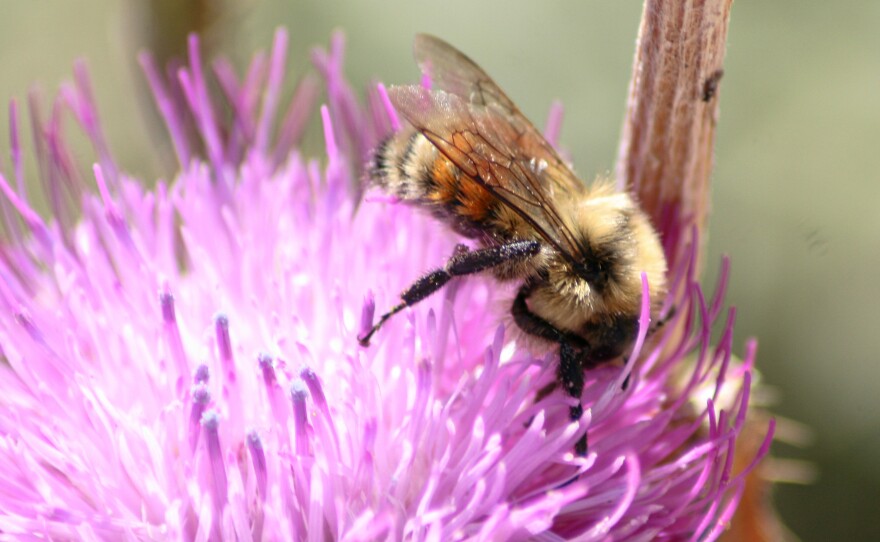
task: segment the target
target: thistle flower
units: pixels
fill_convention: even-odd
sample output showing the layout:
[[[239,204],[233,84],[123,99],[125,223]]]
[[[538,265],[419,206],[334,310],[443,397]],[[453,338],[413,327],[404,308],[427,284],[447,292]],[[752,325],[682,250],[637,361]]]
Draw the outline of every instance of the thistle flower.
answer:
[[[0,249],[0,348],[0,534],[21,539],[346,540],[712,540],[720,534],[736,506],[747,471],[731,472],[733,454],[747,411],[755,345],[750,344],[741,363],[731,356],[733,311],[723,311],[728,266],[709,300],[694,279],[695,243],[681,248],[684,257],[673,271],[668,309],[676,304],[675,316],[651,343],[645,342],[649,301],[644,295],[641,335],[625,366],[603,366],[586,374],[583,420],[568,422],[568,398],[555,393],[536,401],[536,391],[555,378],[553,353],[537,358],[509,343],[492,303],[498,287],[469,277],[389,323],[370,349],[360,348],[355,337],[373,319],[374,299],[391,300],[407,282],[451,252],[456,240],[409,207],[361,199],[358,171],[366,150],[392,125],[379,90],[361,107],[342,75],[342,40],[314,55],[330,104],[321,108],[327,160],[308,160],[296,148],[318,91],[315,80],[305,79],[281,120],[276,115],[284,72],[286,33],[279,31],[269,58],[258,54],[242,80],[222,60],[214,67],[228,110],[210,94],[196,39],[191,40],[189,65],[166,79],[147,56],[142,60],[180,166],[175,178],[149,190],[115,162],[103,136],[85,70],[78,65],[74,85],[63,89],[46,124],[35,118],[36,153],[54,219],[45,222],[27,202],[15,103],[10,108],[12,174],[0,177],[7,240]],[[61,134],[62,114],[73,114],[98,155],[87,183]],[[591,452],[585,459],[572,455],[573,444],[589,428]],[[724,319],[720,345],[710,347],[710,330]],[[765,455],[770,433],[753,462]]]

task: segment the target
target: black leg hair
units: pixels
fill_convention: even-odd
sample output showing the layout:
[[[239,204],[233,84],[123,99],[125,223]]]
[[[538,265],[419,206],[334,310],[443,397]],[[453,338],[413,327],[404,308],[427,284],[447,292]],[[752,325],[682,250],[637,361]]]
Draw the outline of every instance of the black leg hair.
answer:
[[[558,380],[569,395],[577,400],[576,405],[570,407],[570,420],[579,421],[583,413],[581,398],[584,387],[584,370],[579,359],[583,354],[566,342],[562,342],[560,346],[560,359],[558,369]],[[586,456],[588,448],[588,442],[587,431],[575,444],[575,453],[582,457]]]
[[[589,343],[580,336],[559,329],[546,320],[531,312],[526,302],[536,285],[531,281],[521,287],[514,301],[511,312],[517,325],[525,332],[560,344],[560,360],[557,372],[557,381],[549,384],[537,392],[535,400],[539,401],[551,393],[561,384],[568,395],[578,400],[578,405],[570,407],[570,419],[575,422],[582,416],[583,408],[580,402],[584,385],[584,371],[598,365],[609,357],[601,352],[601,348],[591,354]],[[585,456],[588,448],[587,433],[575,444],[575,452],[581,456]],[[668,315],[654,324],[648,331],[649,337],[671,319],[675,312],[674,307]],[[621,389],[626,390],[630,384],[631,374],[624,379]],[[624,362],[629,358],[624,355]]]
[[[526,283],[520,289],[514,301],[511,312],[518,327],[527,333],[553,342],[561,343],[566,342],[580,349],[586,349],[588,345],[584,339],[572,333],[560,330],[544,319],[532,313],[525,301],[534,289],[534,284]]]
[[[577,400],[577,404],[570,407],[570,420],[575,421],[580,419],[583,413],[581,401],[584,385],[584,365],[583,360],[587,358],[588,345],[582,338],[572,333],[560,330],[544,319],[531,312],[526,303],[528,297],[534,289],[534,284],[526,283],[519,291],[512,308],[512,314],[517,325],[525,332],[560,344],[560,358],[557,370],[557,382],[549,385],[539,391],[537,401],[549,394],[561,383],[567,394]],[[575,453],[580,456],[586,456],[588,445],[586,431],[575,445]]]
[[[372,336],[390,317],[407,307],[415,304],[429,296],[441,288],[454,277],[477,273],[505,263],[526,260],[538,254],[542,245],[537,241],[516,241],[507,244],[470,251],[463,245],[458,245],[452,257],[448,260],[443,268],[432,271],[422,276],[400,294],[402,302],[380,317],[379,321],[364,335],[358,338],[361,346],[368,346]]]

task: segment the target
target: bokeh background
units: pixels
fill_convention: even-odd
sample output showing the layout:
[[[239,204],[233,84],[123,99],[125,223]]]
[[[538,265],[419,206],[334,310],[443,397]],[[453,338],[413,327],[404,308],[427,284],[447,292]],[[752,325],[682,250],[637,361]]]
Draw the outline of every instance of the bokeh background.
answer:
[[[797,0],[741,1],[734,4],[721,96],[713,190],[708,282],[711,286],[721,253],[730,255],[734,264],[729,301],[737,307],[737,345],[752,336],[759,338],[759,366],[776,399],[775,411],[798,446],[776,445],[776,456],[806,463],[780,463],[780,477],[814,477],[810,484],[782,484],[775,490],[776,502],[783,519],[803,541],[880,539],[880,258],[880,1],[856,0],[843,3]],[[49,1],[3,0],[0,9],[0,98],[16,97],[21,103],[36,83],[48,96],[69,76],[75,58],[88,59],[109,143],[124,166],[148,181],[169,173],[162,164],[158,134],[134,54],[146,46],[165,56],[180,53],[187,30],[203,31],[211,54],[223,52],[241,64],[255,49],[269,47],[274,29],[281,24],[290,30],[289,66],[295,75],[310,71],[309,49],[327,42],[333,29],[344,29],[348,39],[347,74],[359,89],[374,77],[389,82],[411,81],[417,74],[409,49],[413,33],[426,31],[442,36],[477,59],[540,126],[552,101],[559,98],[567,109],[562,139],[584,178],[613,169],[641,6],[641,0],[558,0],[553,2],[451,1],[322,2],[317,0],[89,0]],[[8,164],[8,134],[2,129],[0,163]]]

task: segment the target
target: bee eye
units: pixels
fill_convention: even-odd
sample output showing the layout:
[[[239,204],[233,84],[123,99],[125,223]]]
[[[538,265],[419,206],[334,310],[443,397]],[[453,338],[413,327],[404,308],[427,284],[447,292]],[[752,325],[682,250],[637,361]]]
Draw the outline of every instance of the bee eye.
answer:
[[[600,271],[596,265],[590,265],[590,262],[583,261],[575,263],[574,267],[575,275],[589,283],[595,282],[599,278]]]
[[[575,263],[573,267],[576,275],[580,278],[588,283],[592,287],[596,289],[601,289],[608,282],[608,272],[601,263],[603,262],[593,259],[585,259],[585,260]]]

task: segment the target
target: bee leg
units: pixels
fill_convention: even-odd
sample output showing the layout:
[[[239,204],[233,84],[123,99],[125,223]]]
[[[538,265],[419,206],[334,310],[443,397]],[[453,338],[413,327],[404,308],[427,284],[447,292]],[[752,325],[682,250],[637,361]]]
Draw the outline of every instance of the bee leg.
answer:
[[[560,359],[557,376],[562,386],[569,395],[577,400],[577,404],[569,408],[570,420],[579,421],[583,413],[583,407],[581,403],[581,398],[584,387],[584,372],[580,360],[583,353],[564,340],[560,345]],[[586,456],[588,448],[588,442],[587,431],[575,444],[575,453],[580,456]]]
[[[528,282],[520,288],[511,309],[511,313],[517,326],[527,333],[557,343],[567,342],[578,348],[587,348],[587,344],[582,338],[572,333],[559,330],[548,321],[533,313],[532,313],[525,301],[535,288],[534,284]]]
[[[558,380],[549,383],[540,389],[538,391],[535,395],[535,403],[539,402],[551,394],[556,391],[559,386]]]
[[[525,332],[560,344],[560,359],[557,372],[557,383],[551,384],[539,391],[539,399],[552,392],[560,383],[568,395],[578,400],[576,405],[570,407],[570,420],[575,421],[580,419],[583,413],[583,408],[580,401],[584,386],[584,368],[583,361],[588,348],[587,343],[581,338],[571,333],[559,330],[549,322],[531,312],[527,305],[526,300],[533,290],[535,285],[527,282],[519,291],[514,301],[511,312],[517,325]],[[586,456],[588,445],[586,432],[575,445],[575,452],[580,456]]]
[[[429,296],[441,288],[454,277],[477,273],[508,262],[520,260],[525,260],[534,256],[541,250],[541,244],[537,241],[517,241],[506,244],[470,251],[463,245],[458,245],[453,254],[443,268],[429,272],[418,279],[400,294],[402,302],[380,317],[379,321],[372,327],[368,333],[358,338],[361,346],[368,346],[372,336],[390,317],[407,307],[415,304]]]

